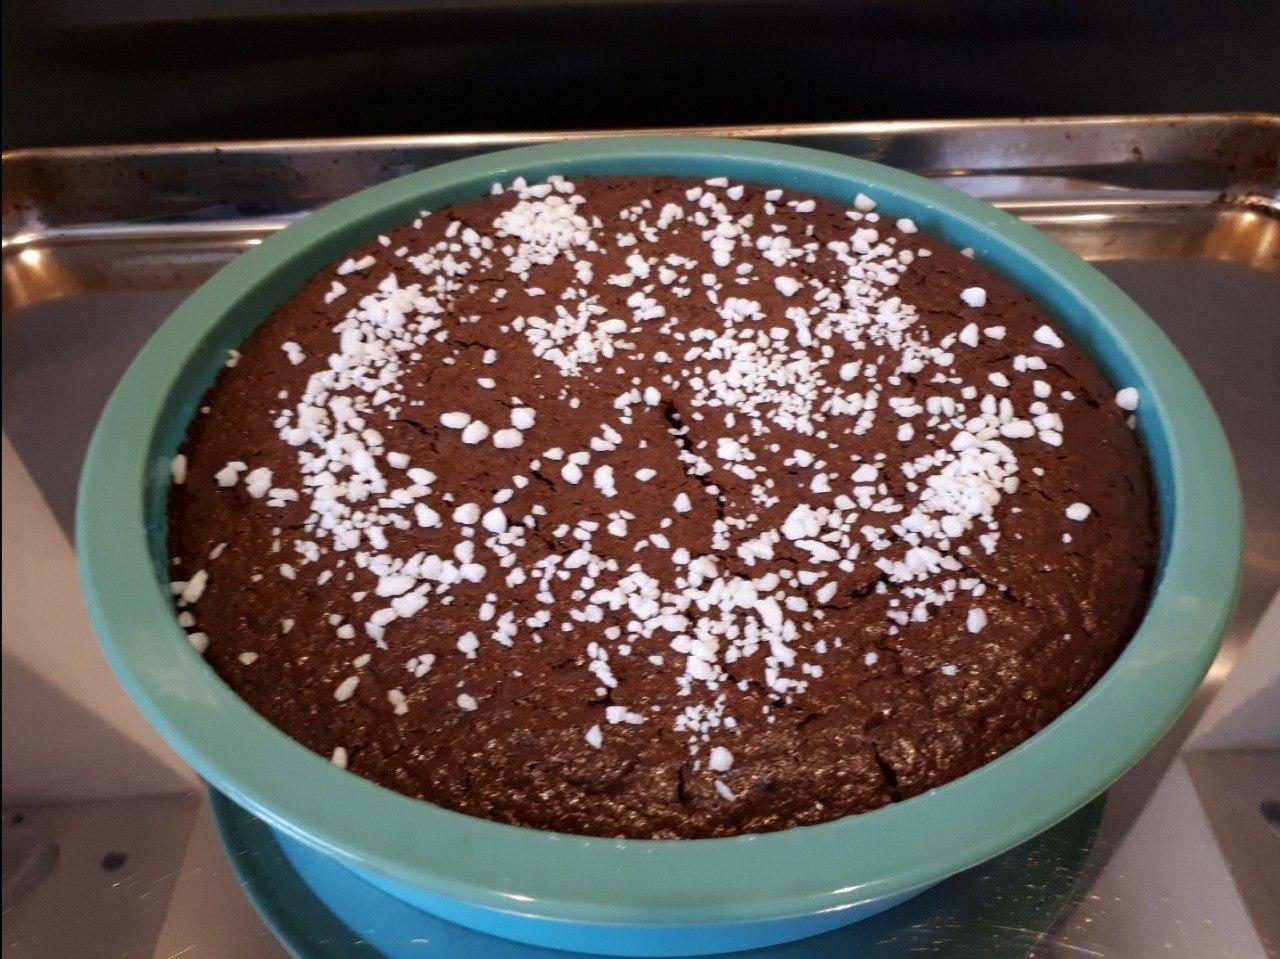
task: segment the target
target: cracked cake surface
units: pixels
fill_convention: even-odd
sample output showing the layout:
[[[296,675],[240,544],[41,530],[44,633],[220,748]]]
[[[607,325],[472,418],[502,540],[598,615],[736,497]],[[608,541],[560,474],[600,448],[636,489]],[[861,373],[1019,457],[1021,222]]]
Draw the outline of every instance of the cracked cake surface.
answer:
[[[1080,697],[1114,661],[1143,615],[1158,556],[1152,479],[1128,420],[1139,395],[1115,388],[1034,300],[978,262],[857,196],[844,205],[753,184],[630,176],[513,185],[392,229],[316,275],[229,357],[175,460],[169,514],[173,593],[191,643],[251,707],[308,748],[386,787],[468,814],[543,829],[618,837],[702,837],[775,830],[865,811],[936,787],[985,764],[1037,732]]]

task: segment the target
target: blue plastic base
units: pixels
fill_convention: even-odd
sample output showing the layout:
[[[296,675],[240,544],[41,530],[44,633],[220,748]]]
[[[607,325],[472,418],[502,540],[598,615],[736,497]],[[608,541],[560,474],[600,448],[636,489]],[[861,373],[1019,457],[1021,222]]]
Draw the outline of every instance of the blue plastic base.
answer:
[[[476,907],[437,897],[371,875],[351,870],[313,849],[273,829],[273,836],[284,854],[306,883],[343,921],[353,925],[368,916],[346,892],[353,879],[375,886],[400,902],[456,924],[499,937],[546,948],[610,956],[703,956],[772,946],[829,932],[894,907],[925,889],[856,907],[820,914],[758,922],[688,926],[653,926],[574,924]]]
[[[825,913],[765,921],[684,926],[573,924],[530,916],[485,909],[435,897],[368,874],[355,874],[397,898],[449,921],[495,935],[533,945],[577,952],[618,956],[701,956],[761,948],[823,934],[864,919],[897,905],[930,887],[856,907]],[[312,866],[325,857],[293,841],[277,836],[290,861],[315,889],[317,877]]]
[[[330,857],[273,830],[213,790],[210,799],[231,862],[261,916],[297,959],[428,959],[465,956],[469,959],[582,959],[581,948],[594,948],[598,954],[632,954],[671,955],[675,945],[654,939],[651,930],[630,930],[626,939],[617,938],[618,928],[584,928],[475,910],[468,915],[446,908],[425,911],[387,892]],[[688,945],[686,955],[713,949],[723,953],[756,945],[760,948],[732,959],[890,959],[916,952],[1001,959],[1025,956],[1041,931],[1051,929],[1070,899],[1100,820],[1103,801],[1099,800],[1035,839],[892,910],[811,917],[831,925],[795,926],[782,932],[794,940],[766,946],[764,936],[783,930],[717,927],[696,930],[704,946]],[[533,930],[541,947],[497,936],[530,937],[505,923],[513,917]],[[799,939],[810,930],[826,934]]]

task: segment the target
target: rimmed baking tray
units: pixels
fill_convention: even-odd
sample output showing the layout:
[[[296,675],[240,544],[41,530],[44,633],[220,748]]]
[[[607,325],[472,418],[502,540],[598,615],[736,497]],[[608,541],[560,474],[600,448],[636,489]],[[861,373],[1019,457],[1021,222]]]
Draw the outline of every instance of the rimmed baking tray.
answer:
[[[1274,476],[1280,475],[1280,444],[1257,439],[1280,434],[1280,400],[1274,388],[1280,341],[1280,117],[1266,115],[1189,116],[823,124],[666,131],[777,140],[866,157],[947,181],[1020,216],[1101,267],[1145,307],[1187,355],[1212,396],[1233,441],[1245,492],[1247,532],[1244,590],[1235,622],[1198,699],[1201,706],[1230,672],[1242,643],[1280,582],[1280,505],[1274,493]],[[366,186],[436,163],[507,146],[589,134],[568,132],[136,146],[18,151],[3,156],[4,431],[66,532],[70,530],[76,478],[90,429],[123,368],[147,336],[190,291],[238,253],[317,206]],[[1106,875],[1107,860],[1179,747],[1199,709],[1196,704],[1160,748],[1112,788],[1099,842],[1085,869]],[[1107,915],[1086,899],[1049,939],[1067,949],[1106,942]]]

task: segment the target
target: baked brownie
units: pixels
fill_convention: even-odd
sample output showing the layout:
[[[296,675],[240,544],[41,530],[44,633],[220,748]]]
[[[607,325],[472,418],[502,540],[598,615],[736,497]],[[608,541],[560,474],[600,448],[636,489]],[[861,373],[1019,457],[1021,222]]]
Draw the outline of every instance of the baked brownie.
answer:
[[[849,207],[751,184],[638,177],[514,184],[390,231],[319,274],[264,322],[213,385],[174,465],[169,534],[180,619],[217,673],[260,714],[309,748],[384,786],[464,813],[541,829],[617,837],[706,837],[782,829],[872,809],[958,778],[1024,741],[1077,700],[1113,662],[1143,615],[1158,556],[1152,480],[1127,418],[1138,396],[1115,389],[1033,300],[975,260],[856,196]]]

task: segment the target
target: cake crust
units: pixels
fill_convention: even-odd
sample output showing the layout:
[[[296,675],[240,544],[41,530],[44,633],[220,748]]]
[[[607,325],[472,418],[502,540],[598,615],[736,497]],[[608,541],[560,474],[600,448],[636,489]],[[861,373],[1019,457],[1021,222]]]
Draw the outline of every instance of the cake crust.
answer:
[[[1073,704],[1111,665],[1143,616],[1158,556],[1150,471],[1111,384],[1037,303],[984,265],[859,198],[848,207],[760,186],[641,177],[522,185],[421,218],[367,244],[319,274],[264,322],[210,389],[177,460],[168,516],[174,587],[183,622],[216,672],[261,715],[308,748],[384,786],[464,813],[535,828],[614,837],[691,838],[776,830],[866,811],[949,782],[1012,749]]]

